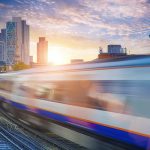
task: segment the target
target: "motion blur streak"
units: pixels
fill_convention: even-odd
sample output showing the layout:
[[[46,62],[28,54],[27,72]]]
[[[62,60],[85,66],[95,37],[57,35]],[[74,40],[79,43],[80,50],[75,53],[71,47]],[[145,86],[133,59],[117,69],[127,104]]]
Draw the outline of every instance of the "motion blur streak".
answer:
[[[100,136],[108,137],[117,140],[145,149],[149,149],[150,133],[150,112],[149,108],[150,104],[150,91],[149,93],[150,85],[150,57],[142,57],[144,58],[129,59],[124,59],[112,62],[93,63],[76,65],[69,65],[53,68],[45,68],[40,70],[36,69],[0,75],[0,95],[1,105],[7,110],[20,116],[22,111],[26,111],[26,117],[23,117],[26,121],[33,120],[33,123],[39,124],[43,127],[47,125],[39,120],[32,119],[27,119],[31,116],[35,114],[66,125],[70,125]],[[115,69],[111,70],[112,65]],[[97,68],[105,68],[102,70]],[[87,70],[88,66],[90,70]]]

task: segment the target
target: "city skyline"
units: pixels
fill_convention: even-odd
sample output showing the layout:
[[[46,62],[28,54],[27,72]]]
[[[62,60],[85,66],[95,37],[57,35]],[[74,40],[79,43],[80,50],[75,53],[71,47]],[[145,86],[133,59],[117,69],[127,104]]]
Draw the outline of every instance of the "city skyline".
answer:
[[[106,0],[108,1],[100,0],[91,1],[89,0],[76,0],[72,1],[68,0],[31,0],[33,1],[25,0],[12,0],[10,1],[0,0],[0,14],[2,14],[0,17],[0,28],[4,28],[6,22],[14,16],[21,17],[27,21],[31,28],[30,39],[30,55],[34,55],[34,62],[36,59],[36,44],[39,37],[43,36],[47,38],[49,45],[49,62],[52,56],[59,57],[57,60],[59,64],[65,63],[69,63],[70,59],[81,58],[85,60],[91,60],[96,58],[98,53],[98,47],[101,46],[105,51],[108,44],[120,44],[130,50],[130,53],[136,53],[134,54],[145,53],[150,53],[149,35],[150,31],[150,0],[133,0],[129,1],[121,0]]]

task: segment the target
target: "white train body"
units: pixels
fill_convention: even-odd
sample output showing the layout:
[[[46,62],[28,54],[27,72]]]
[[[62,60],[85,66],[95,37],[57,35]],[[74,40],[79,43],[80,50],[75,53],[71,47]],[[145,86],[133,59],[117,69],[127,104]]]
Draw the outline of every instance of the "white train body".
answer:
[[[150,148],[150,95],[150,57],[136,59],[115,61],[116,62],[91,63],[87,64],[49,68],[39,70],[37,69],[15,73],[4,74],[0,75],[0,100],[20,110],[34,113],[45,118],[84,129],[92,133],[120,141],[146,149]]]

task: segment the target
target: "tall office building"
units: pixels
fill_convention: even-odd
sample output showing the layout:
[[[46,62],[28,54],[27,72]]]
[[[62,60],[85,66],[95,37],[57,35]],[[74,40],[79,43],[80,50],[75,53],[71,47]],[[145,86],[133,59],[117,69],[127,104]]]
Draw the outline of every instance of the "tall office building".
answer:
[[[16,49],[15,53],[16,51],[15,56],[15,62],[17,62],[22,61],[23,63],[22,56],[21,58],[22,52],[22,47],[23,49],[22,44],[22,27],[21,18],[19,17],[14,17],[11,19],[13,20],[11,21],[16,23]]]
[[[11,22],[7,22],[6,27],[6,40],[7,58],[7,63],[11,65],[15,63],[21,61],[19,62],[24,62],[25,64],[29,64],[29,26],[25,23],[27,22],[23,20],[22,21],[20,17],[13,17]]]
[[[16,53],[17,43],[16,45],[17,38],[16,23],[14,22],[7,22],[6,25],[6,41],[7,57],[7,64],[11,65],[15,63],[16,59]]]
[[[4,61],[5,63],[5,45],[2,40],[1,42],[0,40],[0,61]]]
[[[39,41],[37,44],[37,63],[42,64],[47,64],[48,62],[48,41],[46,41],[45,37],[41,37],[40,36]]]
[[[30,64],[29,48],[29,25],[27,25],[25,20],[22,20],[22,49],[21,58],[25,64]]]
[[[6,29],[1,29],[0,37],[0,41],[2,41],[6,42]]]
[[[2,29],[0,35],[0,61],[6,62],[6,29]]]
[[[122,53],[122,49],[121,45],[108,45],[108,53],[111,54],[118,54]]]

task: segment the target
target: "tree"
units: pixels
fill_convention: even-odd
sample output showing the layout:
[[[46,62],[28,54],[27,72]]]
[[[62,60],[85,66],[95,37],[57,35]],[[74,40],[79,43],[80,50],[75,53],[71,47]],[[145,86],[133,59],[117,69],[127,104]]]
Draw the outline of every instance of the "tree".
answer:
[[[30,68],[30,66],[23,63],[24,62],[19,62],[15,64],[12,66],[12,69],[15,71],[21,70],[28,69]]]

